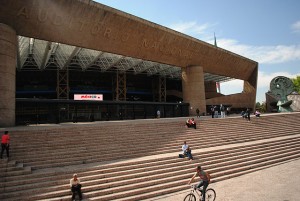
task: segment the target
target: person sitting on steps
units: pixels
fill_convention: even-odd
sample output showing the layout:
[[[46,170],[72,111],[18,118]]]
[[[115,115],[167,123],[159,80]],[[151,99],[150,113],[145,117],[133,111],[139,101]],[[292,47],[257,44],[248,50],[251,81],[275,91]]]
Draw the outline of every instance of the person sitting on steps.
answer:
[[[185,140],[183,146],[182,144],[183,157],[186,156],[190,159],[188,160],[193,160],[193,158],[190,147],[188,147],[190,146],[186,144],[186,142]]]
[[[259,118],[261,114],[257,109],[255,112],[255,116]]]
[[[195,130],[196,128],[196,123],[194,119],[195,118],[189,118],[186,122],[186,126],[189,128],[194,127]]]
[[[74,175],[73,173],[73,177],[74,178],[70,179],[70,185],[72,193],[72,201],[75,200],[76,193],[78,193],[79,199],[82,200],[82,196],[81,187],[82,186],[80,182],[80,179],[78,178],[76,172]]]

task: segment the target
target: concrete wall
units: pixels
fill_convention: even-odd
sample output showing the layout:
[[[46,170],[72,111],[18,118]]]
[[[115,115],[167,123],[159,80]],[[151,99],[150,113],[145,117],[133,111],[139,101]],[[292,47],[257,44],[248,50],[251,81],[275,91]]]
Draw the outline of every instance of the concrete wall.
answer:
[[[201,112],[205,110],[205,104],[228,104],[238,103],[246,107],[254,108],[255,104],[258,63],[254,61],[223,49],[151,22],[92,1],[85,0],[0,0],[0,22],[9,26],[19,35],[48,41],[55,42],[107,52],[182,67],[184,72],[186,66],[199,66],[196,68],[191,67],[187,74],[190,79],[187,82],[183,80],[184,86],[183,98],[192,105],[192,115],[198,106]],[[244,89],[245,93],[236,96],[224,97],[217,97],[210,99],[205,103],[205,94],[203,73],[210,73],[240,79],[245,81]],[[10,93],[4,97],[10,104],[14,104],[15,97]],[[10,63],[15,63],[16,59],[15,54],[10,57]],[[11,83],[7,83],[7,88],[14,90],[15,86]],[[14,105],[8,105],[9,111],[14,110]],[[195,88],[200,91],[193,92],[194,96],[190,95]],[[9,71],[12,77],[15,76],[13,71]],[[5,112],[3,110],[0,114],[1,117]],[[15,42],[11,42],[12,46],[15,46]],[[202,73],[198,70],[200,65]],[[5,78],[5,73],[0,76]],[[14,48],[12,52],[17,51]],[[202,75],[197,78],[196,75]]]
[[[10,27],[4,24],[0,24],[0,92],[1,96],[0,101],[0,126],[4,127],[9,126],[13,126],[15,123],[15,104],[16,82],[16,72],[17,50],[17,39],[16,32]]]
[[[199,66],[190,66],[192,67],[187,67],[182,69],[182,79],[183,97],[183,101],[189,103],[190,103],[190,112],[189,110],[190,115],[196,115],[196,111],[197,107],[200,111],[200,113],[206,112],[206,107],[205,92],[204,81],[203,68]]]
[[[188,36],[159,25],[125,13],[92,1],[66,0],[49,0],[45,1],[31,0],[1,0],[0,13],[0,22],[7,24],[15,29],[19,35],[81,47],[113,53],[182,67],[191,66],[202,66],[204,72],[233,77],[238,79],[247,80],[251,75],[257,66],[257,62]]]

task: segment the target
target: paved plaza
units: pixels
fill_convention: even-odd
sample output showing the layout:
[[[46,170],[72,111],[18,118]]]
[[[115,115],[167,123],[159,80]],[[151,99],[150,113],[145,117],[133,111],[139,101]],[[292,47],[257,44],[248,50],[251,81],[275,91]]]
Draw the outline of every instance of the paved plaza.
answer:
[[[300,159],[298,159],[265,169],[261,170],[238,177],[230,179],[216,183],[214,183],[209,186],[215,189],[217,194],[216,201],[300,201]],[[185,190],[175,194],[149,199],[147,201],[182,201],[189,190]]]

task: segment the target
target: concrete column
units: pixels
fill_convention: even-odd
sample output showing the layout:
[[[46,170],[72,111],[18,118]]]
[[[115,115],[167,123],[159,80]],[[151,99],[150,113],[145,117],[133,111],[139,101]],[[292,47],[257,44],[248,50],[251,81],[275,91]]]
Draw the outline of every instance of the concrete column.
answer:
[[[206,107],[205,90],[204,79],[203,68],[199,66],[189,66],[191,67],[182,68],[182,80],[183,100],[185,102],[190,103],[190,107],[189,112],[191,116],[196,115],[196,109],[199,108],[200,112],[200,114],[204,112],[206,113]]]
[[[0,127],[15,126],[15,105],[16,83],[16,72],[17,50],[17,36],[15,30],[8,26],[4,24],[0,23]]]

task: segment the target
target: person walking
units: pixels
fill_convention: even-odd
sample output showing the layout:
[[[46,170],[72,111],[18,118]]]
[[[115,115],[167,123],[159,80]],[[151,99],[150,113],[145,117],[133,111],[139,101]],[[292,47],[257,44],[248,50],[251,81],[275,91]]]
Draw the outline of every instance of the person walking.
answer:
[[[5,149],[7,157],[8,159],[9,157],[9,151],[10,137],[8,133],[8,131],[5,131],[1,138],[1,160],[3,157],[3,153]]]
[[[193,176],[188,183],[189,186],[191,182],[192,183],[195,178],[195,177],[199,176],[200,177],[200,181],[197,186],[194,187],[199,188],[202,186],[203,186],[202,193],[202,197],[203,195],[202,201],[205,201],[205,196],[206,190],[210,182],[211,177],[209,173],[203,170],[201,166],[197,166],[195,174]]]
[[[212,118],[214,118],[215,112],[215,106],[212,105],[211,108],[211,112]]]
[[[250,123],[250,109],[248,107],[245,114],[246,116],[246,121],[247,119]]]
[[[197,118],[201,117],[200,116],[200,111],[198,107],[196,110]]]

